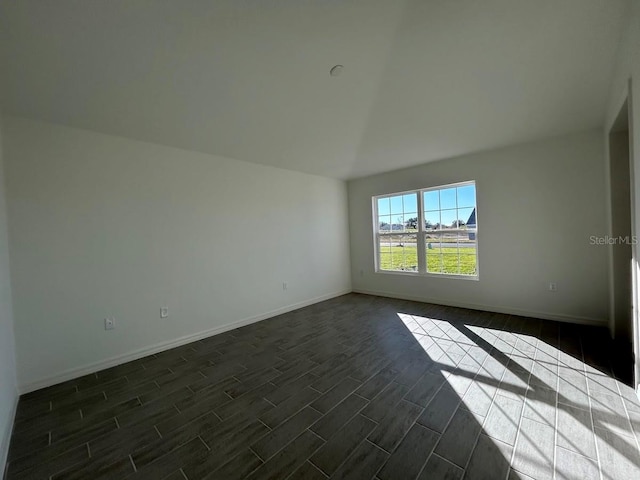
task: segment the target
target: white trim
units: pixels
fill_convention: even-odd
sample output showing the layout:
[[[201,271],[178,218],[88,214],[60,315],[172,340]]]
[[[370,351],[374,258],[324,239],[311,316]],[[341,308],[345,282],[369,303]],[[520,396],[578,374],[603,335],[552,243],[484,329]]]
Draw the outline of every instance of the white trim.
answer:
[[[639,261],[637,245],[633,242],[632,247],[632,331],[631,329],[634,357],[635,361],[634,370],[634,380],[640,397],[640,307],[638,295],[639,281],[637,274],[637,266]],[[631,213],[631,231],[634,236],[637,232],[636,215],[637,200],[636,195],[636,186],[635,155],[635,130],[634,115],[633,78],[628,78],[628,93],[627,97],[628,119],[629,149],[630,189]]]
[[[317,303],[350,293],[350,289],[328,294],[279,308],[259,315],[239,320],[207,330],[168,341],[162,342],[127,353],[79,367],[67,370],[55,375],[46,377],[30,383],[18,386],[20,394],[24,394],[105,369],[180,346],[205,338],[257,322],[298,309]]]
[[[615,106],[606,122],[604,133],[605,145],[605,168],[606,210],[608,231],[612,234],[613,216],[613,207],[611,201],[612,186],[610,173],[611,165],[611,157],[610,138],[616,122],[626,103],[628,116],[629,152],[629,168],[631,223],[631,235],[637,234],[636,216],[637,202],[636,193],[637,181],[635,168],[636,146],[634,142],[635,125],[634,120],[633,78],[629,77],[624,84],[616,101]],[[640,259],[637,245],[633,243],[631,248],[632,256],[631,300],[632,304],[631,321],[632,321],[631,336],[632,346],[635,358],[634,365],[634,382],[640,399],[640,301],[638,297],[639,285],[638,271]],[[613,244],[608,246],[608,264],[609,304],[610,316],[609,327],[611,336],[615,339],[615,295],[613,253]]]
[[[636,189],[637,183],[635,166],[636,149],[635,140],[635,112],[634,107],[633,78],[629,77],[627,85],[628,130],[629,136],[629,166],[630,172],[631,228],[632,234],[637,234],[636,213],[637,202],[636,193]],[[638,394],[640,399],[640,307],[638,295],[639,281],[637,274],[638,262],[639,262],[637,245],[633,242],[632,248],[632,340],[635,363],[634,368],[634,381],[636,385]]]
[[[488,305],[465,302],[447,300],[409,295],[393,292],[388,292],[359,289],[354,289],[353,292],[362,294],[407,300],[440,305],[456,307],[507,314],[571,323],[599,326],[606,327],[608,321],[594,318],[554,313],[534,311],[509,307]]]
[[[612,236],[612,226],[613,218],[611,198],[611,163],[610,136],[617,119],[626,102],[628,110],[628,114],[631,115],[631,77],[624,84],[616,103],[616,107],[612,112],[611,118],[607,119],[604,131],[605,161],[605,202],[607,226],[609,232]],[[610,317],[608,323],[611,337],[615,339],[615,307],[614,284],[613,245],[609,243],[608,248],[608,273],[609,295],[609,303]],[[631,176],[633,164],[634,164],[633,153],[630,148],[629,155],[630,177],[631,187],[630,194],[632,199],[634,194],[635,181]],[[633,134],[630,115],[629,122],[629,137],[631,146]],[[635,206],[632,202],[631,207],[631,211],[632,223],[634,220],[634,210]],[[631,315],[635,315],[636,305],[633,305],[634,309]],[[635,234],[634,229],[631,234]],[[632,301],[634,296],[632,292]]]
[[[0,445],[0,476],[5,477],[3,476],[6,472],[6,468],[10,444],[11,439],[13,431],[19,398],[18,392],[16,392],[13,405],[9,417],[9,422],[6,430],[3,435]]]

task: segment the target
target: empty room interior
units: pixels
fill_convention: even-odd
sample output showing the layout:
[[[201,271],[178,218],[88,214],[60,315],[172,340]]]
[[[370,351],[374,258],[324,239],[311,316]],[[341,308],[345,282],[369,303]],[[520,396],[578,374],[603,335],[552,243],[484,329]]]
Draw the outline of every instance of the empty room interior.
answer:
[[[168,480],[270,479],[425,480],[640,480],[640,253],[640,0],[91,0],[0,0],[0,475],[5,480],[137,479]]]

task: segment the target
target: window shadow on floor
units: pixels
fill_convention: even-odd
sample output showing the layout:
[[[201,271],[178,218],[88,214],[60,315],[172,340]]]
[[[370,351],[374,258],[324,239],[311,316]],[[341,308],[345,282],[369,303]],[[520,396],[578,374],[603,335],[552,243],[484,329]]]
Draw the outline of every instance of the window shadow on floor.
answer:
[[[398,314],[403,323],[447,377],[450,383],[468,379],[472,384],[462,395],[462,401],[466,408],[479,413],[483,431],[490,439],[512,441],[515,427],[516,437],[509,462],[512,468],[534,478],[551,478],[555,472],[556,478],[599,478],[602,470],[602,478],[633,478],[640,473],[640,457],[638,443],[640,428],[640,403],[629,385],[632,365],[626,352],[619,351],[616,344],[608,340],[608,332],[602,328],[572,325],[536,319],[407,302]]]

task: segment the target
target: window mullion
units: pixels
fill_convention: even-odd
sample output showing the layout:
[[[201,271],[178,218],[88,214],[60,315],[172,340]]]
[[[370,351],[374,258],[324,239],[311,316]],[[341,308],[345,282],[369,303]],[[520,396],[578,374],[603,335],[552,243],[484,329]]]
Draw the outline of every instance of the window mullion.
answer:
[[[418,269],[419,273],[424,274],[426,273],[426,261],[425,238],[425,230],[424,226],[425,222],[424,212],[423,197],[422,190],[417,191],[418,221],[417,249],[418,265]]]
[[[375,239],[375,250],[376,254],[375,263],[374,267],[376,272],[381,270],[381,259],[380,244],[380,240],[381,236],[376,226]]]

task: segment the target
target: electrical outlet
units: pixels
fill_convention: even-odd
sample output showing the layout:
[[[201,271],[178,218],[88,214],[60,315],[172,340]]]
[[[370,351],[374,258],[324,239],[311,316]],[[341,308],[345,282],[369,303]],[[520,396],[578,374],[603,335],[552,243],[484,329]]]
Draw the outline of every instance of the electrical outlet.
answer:
[[[287,282],[283,282],[282,287],[284,292],[285,291],[288,289],[288,284]]]
[[[160,318],[167,318],[169,315],[169,311],[168,307],[161,307],[160,310]]]
[[[104,321],[104,326],[105,330],[111,330],[115,329],[115,318],[111,317],[109,318],[105,318]]]
[[[553,292],[557,291],[557,284],[554,282],[550,282],[548,286],[548,290]]]

